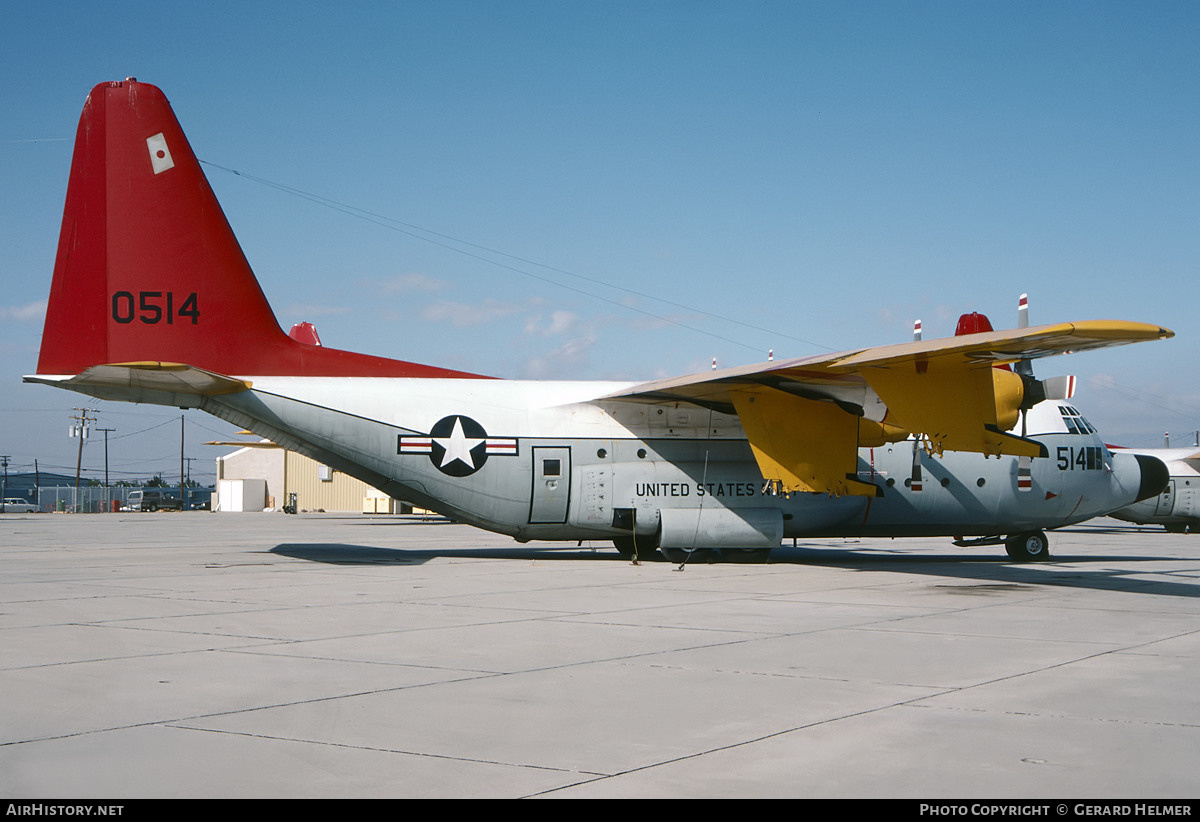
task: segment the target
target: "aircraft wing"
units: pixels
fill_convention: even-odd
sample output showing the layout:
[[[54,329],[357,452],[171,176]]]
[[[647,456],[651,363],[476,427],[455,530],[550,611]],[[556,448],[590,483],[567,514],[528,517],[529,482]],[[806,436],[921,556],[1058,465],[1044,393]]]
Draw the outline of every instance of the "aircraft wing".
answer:
[[[764,478],[783,490],[868,495],[878,495],[878,487],[857,480],[857,448],[902,440],[913,434],[927,436],[931,450],[963,450],[993,455],[1044,456],[1042,444],[1006,432],[1016,425],[1019,410],[1039,400],[1040,383],[995,366],[1052,355],[1172,337],[1174,333],[1157,325],[1103,320],[1047,325],[904,343],[734,368],[639,384],[603,398],[640,403],[685,402],[739,416]]]

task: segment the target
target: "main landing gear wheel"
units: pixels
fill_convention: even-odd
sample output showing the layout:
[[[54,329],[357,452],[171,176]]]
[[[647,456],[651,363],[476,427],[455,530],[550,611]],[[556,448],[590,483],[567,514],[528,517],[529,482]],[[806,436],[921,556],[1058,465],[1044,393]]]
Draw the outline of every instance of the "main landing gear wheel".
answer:
[[[1023,533],[1010,536],[1005,540],[1006,551],[1012,559],[1019,562],[1044,561],[1050,558],[1048,542],[1045,532],[1041,531]]]
[[[616,549],[622,559],[632,560],[636,558],[641,561],[659,561],[661,558],[650,537],[639,540],[636,546],[633,537],[617,537],[612,540]]]
[[[767,562],[771,553],[771,548],[735,548],[733,549],[725,549],[722,553],[725,560],[729,562],[754,564]]]
[[[691,549],[685,548],[659,548],[671,564],[697,564],[701,563],[710,564],[722,561],[729,556],[721,549],[703,548]]]
[[[690,560],[696,552],[693,550],[674,548],[663,548],[661,551],[668,561],[673,564],[681,564]]]
[[[701,549],[683,549],[679,548],[655,549],[651,536],[638,541],[636,549],[640,561],[660,561],[664,559],[674,564],[701,562],[709,563],[720,560],[737,563],[763,563],[767,561],[771,552],[771,548],[738,548],[718,550],[705,548]],[[616,549],[622,559],[633,560],[635,553],[635,544],[632,537],[617,537],[612,540]]]

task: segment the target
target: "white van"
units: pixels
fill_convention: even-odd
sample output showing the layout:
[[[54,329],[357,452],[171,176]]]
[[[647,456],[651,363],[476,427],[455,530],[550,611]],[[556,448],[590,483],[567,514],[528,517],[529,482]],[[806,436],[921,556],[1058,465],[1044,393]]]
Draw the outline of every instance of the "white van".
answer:
[[[167,496],[164,492],[153,489],[134,491],[130,493],[127,500],[127,508],[132,511],[182,510],[182,501],[178,498]]]

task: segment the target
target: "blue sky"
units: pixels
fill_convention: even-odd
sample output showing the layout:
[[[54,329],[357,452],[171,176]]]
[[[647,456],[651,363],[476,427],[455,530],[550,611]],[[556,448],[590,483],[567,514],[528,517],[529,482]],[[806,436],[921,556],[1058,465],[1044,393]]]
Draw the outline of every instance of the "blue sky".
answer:
[[[1157,323],[1177,331],[1174,340],[1040,362],[1037,373],[1079,375],[1078,405],[1112,442],[1146,446],[1189,443],[1200,424],[1200,391],[1192,377],[1200,330],[1193,297],[1200,253],[1199,5],[1187,2],[451,2],[6,4],[0,96],[0,267],[0,453],[12,456],[10,470],[74,468],[74,442],[65,435],[73,406],[99,408],[115,474],[178,474],[180,411],[100,402],[19,381],[34,370],[75,130],[85,94],[98,82],[130,76],[159,85],[170,99],[283,326],[314,321],[326,345],[507,377],[640,379],[741,363],[907,340],[918,316],[928,337],[949,335],[960,312],[982,311],[999,327],[1014,324],[1018,294],[1029,292],[1033,323],[1114,317]],[[232,430],[215,419],[189,411],[185,428],[194,476],[209,472],[218,450],[198,444]],[[85,468],[103,469],[98,439],[86,447]]]

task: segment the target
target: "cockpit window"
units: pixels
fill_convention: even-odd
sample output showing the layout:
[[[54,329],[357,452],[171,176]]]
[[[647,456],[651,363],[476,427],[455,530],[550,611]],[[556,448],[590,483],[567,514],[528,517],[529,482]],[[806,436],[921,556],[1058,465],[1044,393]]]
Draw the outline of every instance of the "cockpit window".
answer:
[[[1072,406],[1062,405],[1059,409],[1066,427],[1070,434],[1092,434],[1096,433],[1096,429]]]

